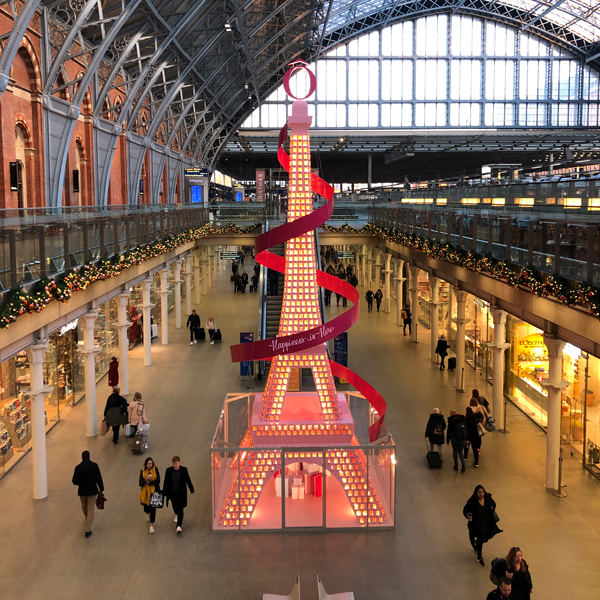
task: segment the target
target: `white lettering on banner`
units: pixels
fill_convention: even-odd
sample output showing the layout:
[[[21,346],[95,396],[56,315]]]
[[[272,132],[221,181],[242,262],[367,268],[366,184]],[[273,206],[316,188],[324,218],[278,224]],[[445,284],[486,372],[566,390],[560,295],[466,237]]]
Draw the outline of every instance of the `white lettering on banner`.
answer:
[[[63,326],[60,331],[59,335],[62,336],[69,331],[72,330],[76,328],[78,323],[78,319],[75,319],[75,320]]]
[[[265,202],[266,194],[266,172],[263,170],[256,170],[256,202],[263,203]]]
[[[271,349],[274,353],[280,350],[284,353],[289,352],[291,348],[302,344],[307,341],[310,342],[322,340],[330,334],[334,332],[335,328],[322,325],[313,333],[309,332],[308,337],[300,337],[289,340],[285,340],[284,338],[275,338],[270,343]]]

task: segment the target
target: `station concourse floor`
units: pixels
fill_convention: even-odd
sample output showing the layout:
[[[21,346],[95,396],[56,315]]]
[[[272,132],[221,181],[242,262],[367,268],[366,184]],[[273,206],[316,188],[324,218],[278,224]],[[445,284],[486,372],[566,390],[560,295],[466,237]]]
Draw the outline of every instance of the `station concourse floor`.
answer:
[[[71,410],[47,437],[49,496],[40,502],[32,500],[32,462],[29,454],[0,483],[0,537],[3,552],[0,567],[0,599],[5,600],[101,600],[140,597],[173,599],[260,600],[263,593],[288,594],[299,572],[303,600],[317,600],[316,576],[320,575],[329,594],[353,590],[356,600],[484,600],[493,587],[488,577],[491,558],[505,555],[511,546],[520,546],[531,569],[536,600],[597,599],[600,538],[600,485],[573,457],[565,459],[564,476],[568,498],[558,499],[544,489],[545,434],[512,405],[508,405],[507,434],[491,433],[484,437],[479,470],[468,464],[466,474],[454,473],[449,446],[444,447],[444,469],[431,471],[426,467],[424,433],[430,410],[438,406],[446,417],[452,408],[463,411],[470,397],[453,390],[454,376],[429,363],[429,332],[419,328],[421,343],[414,345],[395,323],[395,304],[391,314],[367,313],[362,288],[360,321],[349,331],[349,366],[378,389],[388,402],[386,421],[397,445],[397,517],[394,531],[234,533],[212,533],[209,448],[226,392],[261,389],[262,383],[239,381],[239,365],[230,362],[229,344],[239,341],[239,332],[257,330],[257,294],[233,294],[228,270],[195,307],[204,323],[210,312],[223,333],[223,343],[211,346],[207,342],[190,347],[187,329],[176,330],[171,316],[168,345],[152,344],[152,366],[144,367],[141,345],[130,351],[130,400],[136,390],[143,394],[151,426],[148,451],[141,457],[132,455],[125,437],[115,447],[110,436],[85,438],[85,401]],[[189,497],[181,537],[175,534],[171,508],[158,510],[155,534],[151,535],[139,501],[138,475],[145,457],[153,456],[163,477],[173,455],[180,455],[197,491]],[[494,495],[503,533],[484,546],[485,569],[476,565],[461,508],[479,482]],[[83,516],[70,478],[84,448],[101,467],[106,489],[106,510],[96,512],[91,539],[84,539]],[[476,387],[489,398],[492,392],[479,374],[467,367],[465,389]],[[109,389],[105,378],[98,384],[98,415],[102,412]],[[328,318],[341,312],[333,296]]]

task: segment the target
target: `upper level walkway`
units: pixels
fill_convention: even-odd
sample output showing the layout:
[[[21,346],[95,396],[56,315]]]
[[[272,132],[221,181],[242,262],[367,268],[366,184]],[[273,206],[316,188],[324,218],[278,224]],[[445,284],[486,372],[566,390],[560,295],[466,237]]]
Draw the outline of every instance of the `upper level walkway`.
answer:
[[[123,438],[115,447],[108,437],[85,438],[86,402],[73,408],[48,438],[49,496],[41,501],[31,500],[32,458],[30,453],[0,483],[0,537],[4,545],[2,598],[62,600],[129,598],[151,588],[153,596],[185,599],[259,600],[264,592],[287,594],[298,572],[302,583],[302,599],[317,600],[316,574],[331,592],[352,590],[358,600],[438,599],[441,595],[449,600],[483,599],[492,588],[487,569],[478,568],[468,541],[463,505],[479,483],[494,495],[503,532],[483,547],[485,561],[507,553],[511,546],[520,546],[531,568],[536,598],[597,599],[596,560],[600,536],[597,482],[569,457],[563,471],[569,497],[560,500],[543,488],[545,435],[518,410],[509,405],[507,426],[511,434],[491,433],[484,438],[479,470],[469,465],[465,475],[453,471],[449,449],[445,446],[443,470],[427,470],[423,435],[431,409],[438,406],[446,417],[451,409],[463,411],[470,396],[454,391],[453,376],[431,364],[429,343],[414,344],[395,324],[395,313],[368,313],[363,299],[359,321],[349,332],[349,366],[376,387],[389,403],[386,421],[397,443],[397,524],[394,531],[233,534],[212,534],[209,448],[225,393],[260,388],[261,382],[239,382],[239,366],[230,362],[229,344],[237,342],[240,331],[255,331],[257,320],[257,295],[232,294],[228,276],[217,282],[195,307],[204,322],[210,313],[223,332],[223,344],[189,346],[187,329],[177,329],[171,315],[168,346],[153,344],[153,366],[144,367],[141,345],[130,351],[130,395],[139,390],[145,399],[151,428],[148,451],[141,457],[133,456]],[[197,493],[189,495],[182,536],[176,536],[171,508],[158,511],[156,533],[150,536],[139,501],[138,475],[146,455],[155,459],[162,476],[173,455],[180,455],[191,476]],[[83,520],[71,475],[85,448],[102,469],[108,500],[104,512],[97,512],[90,540],[83,537]],[[467,368],[465,388],[477,387],[489,398],[492,392],[481,376]],[[109,389],[105,379],[98,384],[98,421]],[[331,319],[344,309],[333,304],[326,312]],[[362,299],[366,288],[358,287]]]

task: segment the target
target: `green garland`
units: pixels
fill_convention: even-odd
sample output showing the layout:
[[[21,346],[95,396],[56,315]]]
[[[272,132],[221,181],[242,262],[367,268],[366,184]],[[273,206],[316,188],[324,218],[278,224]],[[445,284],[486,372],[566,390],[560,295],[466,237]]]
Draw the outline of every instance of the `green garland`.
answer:
[[[595,316],[600,316],[600,289],[586,282],[580,283],[566,280],[557,274],[544,276],[533,266],[523,267],[494,258],[489,255],[484,256],[474,252],[460,250],[449,244],[428,239],[413,233],[409,234],[368,224],[359,230],[348,225],[337,227],[324,225],[323,229],[336,233],[347,232],[371,234],[404,246],[435,259],[441,259],[475,272],[487,275],[504,282],[516,289],[524,289],[539,297],[547,297],[552,298],[565,305],[583,307]]]
[[[107,279],[120,275],[124,270],[166,253],[182,245],[210,235],[235,233],[240,234],[249,233],[262,225],[258,223],[245,229],[233,224],[217,229],[208,224],[169,236],[161,240],[143,244],[128,252],[120,253],[70,269],[55,279],[41,278],[28,293],[23,287],[11,289],[10,298],[7,304],[0,312],[0,329],[5,329],[15,322],[19,316],[27,313],[31,314],[40,312],[53,300],[68,302],[74,292],[86,289],[93,282]]]

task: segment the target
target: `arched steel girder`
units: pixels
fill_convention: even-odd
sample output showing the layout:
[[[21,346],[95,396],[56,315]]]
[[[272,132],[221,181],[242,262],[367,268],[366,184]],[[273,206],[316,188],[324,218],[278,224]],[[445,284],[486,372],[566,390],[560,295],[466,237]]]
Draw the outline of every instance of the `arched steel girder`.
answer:
[[[40,3],[40,0],[26,0],[25,4],[18,15],[13,15],[14,20],[14,25],[8,37],[6,44],[0,48],[0,97],[7,88],[9,80],[8,74],[22,41],[27,28]]]
[[[502,22],[519,29],[527,27],[529,31],[562,47],[581,57],[589,57],[591,52],[598,47],[598,42],[589,41],[542,16],[534,16],[526,9],[506,4],[497,0],[400,0],[368,13],[363,13],[357,18],[325,33],[321,53],[326,52],[367,32],[397,22],[440,13],[465,14]],[[336,14],[335,9],[330,16],[330,21]]]

